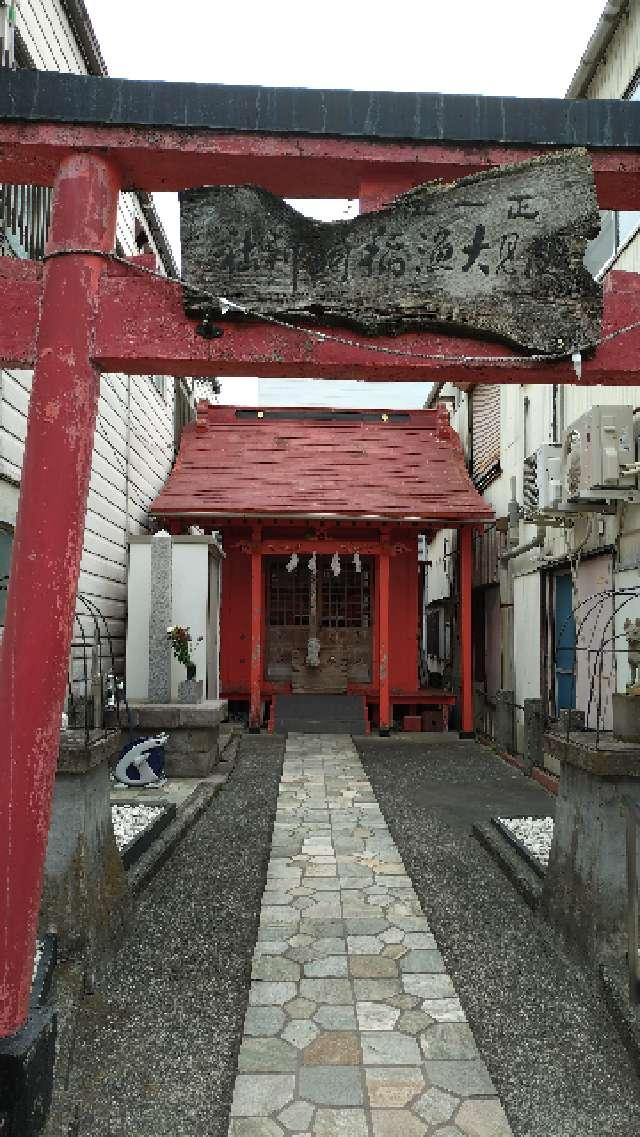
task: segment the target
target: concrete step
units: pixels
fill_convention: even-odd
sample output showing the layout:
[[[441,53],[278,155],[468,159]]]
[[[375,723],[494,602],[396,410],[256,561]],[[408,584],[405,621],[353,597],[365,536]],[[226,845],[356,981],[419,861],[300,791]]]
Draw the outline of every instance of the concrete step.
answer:
[[[283,734],[290,732],[328,734],[362,734],[366,733],[365,702],[363,696],[335,694],[295,694],[275,696],[274,733]]]

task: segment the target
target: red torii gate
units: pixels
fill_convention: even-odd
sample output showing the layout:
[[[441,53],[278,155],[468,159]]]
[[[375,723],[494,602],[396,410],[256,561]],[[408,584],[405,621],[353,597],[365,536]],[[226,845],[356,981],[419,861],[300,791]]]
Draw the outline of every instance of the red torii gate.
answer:
[[[38,76],[13,75],[2,81],[23,90],[34,84],[28,112],[7,100],[0,117],[0,181],[54,186],[51,225],[45,264],[5,260],[0,263],[0,366],[34,366],[19,510],[0,664],[0,733],[3,743],[0,807],[0,1037],[17,1032],[27,1017],[34,946],[80,559],[101,371],[202,376],[235,374],[431,380],[441,374],[458,382],[522,381],[523,371],[498,369],[489,360],[509,354],[503,347],[433,333],[375,340],[376,352],[367,339],[349,332],[349,343],[264,324],[227,325],[221,340],[204,340],[183,313],[181,285],[139,273],[141,265],[117,263],[109,257],[114,247],[119,189],[176,190],[194,185],[251,181],[286,196],[358,196],[363,208],[376,208],[403,190],[435,177],[454,178],[494,165],[532,157],[549,145],[590,143],[593,116],[573,115],[582,128],[553,132],[546,119],[532,142],[524,129],[514,131],[517,145],[478,130],[473,138],[446,143],[446,123],[410,142],[393,140],[397,132],[344,126],[343,137],[327,137],[328,128],[246,127],[236,132],[214,124],[176,128],[170,115],[162,125],[117,116],[108,97],[104,103],[111,125],[82,122],[85,112],[72,105],[67,120],[51,101],[51,122],[37,97]],[[602,123],[623,119],[612,143],[605,128],[592,153],[600,204],[606,208],[640,208],[640,109],[633,103],[611,117],[610,104],[602,104]],[[640,329],[603,344],[583,365],[583,383],[640,384]],[[472,729],[471,620],[471,529],[461,531],[463,730]],[[606,284],[604,333],[640,321],[640,284],[634,275],[615,273]],[[570,360],[526,367],[526,382],[574,382],[576,377]],[[88,93],[96,90],[122,92],[121,81],[86,79]],[[558,121],[568,122],[567,103],[537,100],[536,108],[560,107]],[[149,85],[162,90],[162,105],[171,105],[171,84]],[[176,86],[176,102],[184,101],[184,85]],[[432,357],[456,356],[454,363]]]

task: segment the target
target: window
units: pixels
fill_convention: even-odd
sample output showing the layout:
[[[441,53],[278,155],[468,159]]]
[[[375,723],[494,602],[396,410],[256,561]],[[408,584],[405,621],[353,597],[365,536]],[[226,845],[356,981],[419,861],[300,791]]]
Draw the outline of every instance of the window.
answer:
[[[310,615],[310,583],[311,575],[308,570],[306,559],[301,558],[296,568],[289,573],[286,568],[288,557],[269,559],[267,571],[268,624],[275,627],[292,626],[308,626]]]
[[[370,605],[371,601],[371,565],[370,558],[361,558],[361,571],[357,572],[352,558],[342,557],[340,574],[336,577],[333,573],[328,558],[321,558],[320,570],[321,626],[327,628],[369,628],[371,621]]]
[[[0,626],[4,624],[8,578],[10,570],[13,541],[13,530],[7,526],[0,524]]]

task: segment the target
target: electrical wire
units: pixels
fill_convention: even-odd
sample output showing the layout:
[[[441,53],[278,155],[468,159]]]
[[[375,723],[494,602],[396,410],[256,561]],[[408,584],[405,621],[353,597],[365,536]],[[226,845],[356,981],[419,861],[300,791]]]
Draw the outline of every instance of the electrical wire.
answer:
[[[373,343],[363,339],[358,340],[299,325],[270,315],[222,296],[211,293],[180,277],[169,275],[131,261],[115,253],[80,248],[74,249],[55,250],[44,255],[44,260],[71,255],[85,255],[99,257],[125,266],[130,270],[178,285],[198,298],[207,300],[216,306],[218,313],[212,311],[209,319],[215,321],[231,310],[254,319],[325,342],[334,343],[374,353],[417,360],[456,364],[483,365],[501,367],[514,367],[525,370],[531,365],[542,363],[571,362],[573,357],[601,346],[625,334],[640,329],[640,321],[634,322],[612,331],[592,342],[573,346],[565,351],[554,353],[535,353],[524,355],[451,355],[444,353],[420,353]]]

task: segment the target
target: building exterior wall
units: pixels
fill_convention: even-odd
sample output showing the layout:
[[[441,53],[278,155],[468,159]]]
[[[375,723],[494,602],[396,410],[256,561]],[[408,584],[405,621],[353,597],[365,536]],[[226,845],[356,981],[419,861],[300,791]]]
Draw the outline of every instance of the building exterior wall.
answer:
[[[107,621],[118,672],[124,667],[128,535],[149,532],[148,506],[164,484],[174,457],[174,382],[172,378],[113,375],[101,376],[99,411],[94,446],[79,589]],[[90,67],[61,0],[21,0],[16,25],[22,47],[37,68],[86,74]],[[0,524],[14,526],[18,502],[32,374],[24,370],[0,370]],[[139,197],[133,193],[121,193],[117,226],[118,249],[124,256],[139,253],[135,232],[144,229],[148,238],[146,249],[154,252],[162,264],[162,251],[155,242]],[[77,618],[89,640],[93,639],[94,623],[80,603]],[[81,639],[79,625],[73,639]]]
[[[541,697],[548,712],[554,714],[554,573],[571,573],[577,633],[575,689],[576,705],[587,712],[588,726],[611,729],[611,692],[623,689],[628,677],[623,618],[640,616],[640,602],[627,596],[611,599],[606,590],[640,584],[640,506],[624,505],[612,516],[593,512],[576,517],[573,525],[546,525],[542,531],[542,547],[520,555],[500,570],[503,604],[500,644],[502,688],[515,691],[516,738],[521,747],[524,698]],[[524,460],[545,443],[562,441],[562,431],[594,405],[640,406],[640,387],[592,387],[575,382],[564,387],[515,383],[502,385],[500,403],[500,474],[482,491],[495,510],[498,526],[506,532],[513,483],[518,506],[523,506]],[[593,98],[619,98],[634,94],[640,67],[640,0],[631,1],[584,95]],[[440,393],[451,409],[452,422],[460,434],[471,470],[473,463],[470,423],[473,393],[445,386]],[[429,605],[441,603],[450,588],[443,566],[443,543],[455,540],[455,534],[440,534],[429,544],[427,590]],[[640,223],[640,212],[622,215],[619,231],[627,234],[614,260],[606,268],[640,272],[640,236],[633,228]],[[537,527],[521,518],[515,530],[510,530],[511,546],[536,539]],[[475,592],[475,617],[484,621],[485,652],[489,650],[485,607]],[[478,718],[490,719],[486,706]],[[548,628],[546,644],[539,633]],[[640,436],[639,416],[636,434]]]
[[[640,65],[640,5],[637,0],[630,0],[627,12],[620,22],[607,48],[606,54],[596,69],[585,95],[591,98],[619,98],[623,96],[632,82]]]

